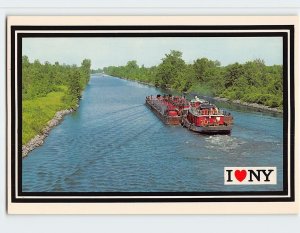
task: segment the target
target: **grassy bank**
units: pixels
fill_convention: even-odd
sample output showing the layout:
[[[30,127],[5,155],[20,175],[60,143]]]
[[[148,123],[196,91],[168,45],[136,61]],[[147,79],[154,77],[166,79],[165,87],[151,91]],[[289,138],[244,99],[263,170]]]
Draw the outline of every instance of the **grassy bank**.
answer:
[[[41,134],[43,129],[47,124],[48,120],[49,121],[54,117],[55,113],[61,110],[70,108],[71,106],[66,103],[63,100],[68,93],[62,89],[62,91],[52,92],[48,93],[45,97],[40,97],[30,100],[23,100],[22,103],[22,144],[25,144],[37,134]]]

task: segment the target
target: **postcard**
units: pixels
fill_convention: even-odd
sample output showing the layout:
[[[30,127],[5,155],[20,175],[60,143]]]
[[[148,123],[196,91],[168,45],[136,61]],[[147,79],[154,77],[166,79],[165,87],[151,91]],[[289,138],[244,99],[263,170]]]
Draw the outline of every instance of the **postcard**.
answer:
[[[15,214],[261,214],[298,213],[299,160],[297,155],[295,123],[297,105],[298,61],[298,18],[294,16],[182,16],[178,17],[172,16],[9,16],[7,20],[7,199],[8,213]]]

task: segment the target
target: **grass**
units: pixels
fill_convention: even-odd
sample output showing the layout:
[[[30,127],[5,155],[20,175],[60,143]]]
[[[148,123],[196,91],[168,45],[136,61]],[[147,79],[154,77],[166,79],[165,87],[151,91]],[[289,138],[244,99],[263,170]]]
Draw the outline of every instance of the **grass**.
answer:
[[[63,100],[67,94],[66,92],[67,88],[64,86],[60,86],[59,91],[52,92],[48,93],[45,97],[40,97],[30,100],[23,100],[22,103],[22,146],[28,142],[35,136],[41,133],[42,129],[47,125],[47,122],[51,120],[57,112],[64,109],[68,109],[70,107]]]

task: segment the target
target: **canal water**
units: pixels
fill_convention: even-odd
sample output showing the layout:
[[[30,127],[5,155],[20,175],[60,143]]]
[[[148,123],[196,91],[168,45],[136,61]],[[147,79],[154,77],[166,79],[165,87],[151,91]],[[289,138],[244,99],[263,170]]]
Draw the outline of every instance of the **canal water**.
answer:
[[[75,112],[65,117],[62,123],[53,129],[41,147],[37,148],[22,160],[22,191],[27,192],[186,192],[237,191],[282,191],[282,180],[283,120],[281,116],[271,113],[264,113],[238,106],[222,103],[216,103],[234,115],[234,125],[231,135],[223,135],[207,136],[191,132],[180,126],[166,126],[144,105],[145,96],[160,93],[158,89],[134,82],[112,77],[97,75],[92,75],[90,82],[83,94],[79,109]],[[224,167],[259,167],[257,166],[277,167],[277,185],[224,185]]]

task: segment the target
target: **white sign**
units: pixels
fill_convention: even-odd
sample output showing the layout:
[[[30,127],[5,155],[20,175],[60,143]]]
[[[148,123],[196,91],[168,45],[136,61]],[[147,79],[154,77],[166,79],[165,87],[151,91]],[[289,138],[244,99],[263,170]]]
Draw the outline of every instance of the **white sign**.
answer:
[[[227,185],[260,185],[273,184],[271,185],[277,184],[277,171],[276,167],[224,167],[224,184]]]

